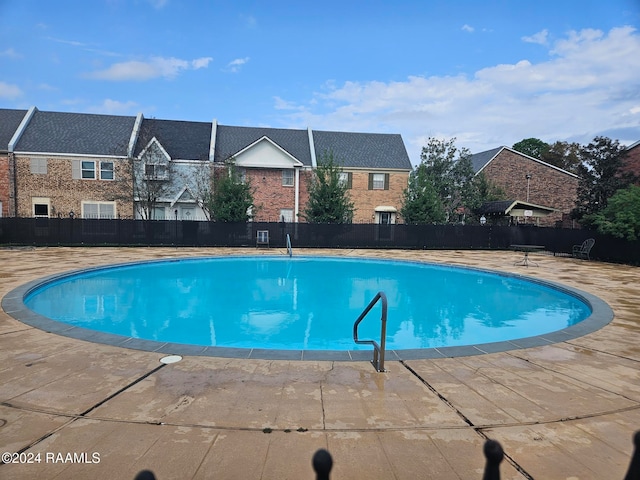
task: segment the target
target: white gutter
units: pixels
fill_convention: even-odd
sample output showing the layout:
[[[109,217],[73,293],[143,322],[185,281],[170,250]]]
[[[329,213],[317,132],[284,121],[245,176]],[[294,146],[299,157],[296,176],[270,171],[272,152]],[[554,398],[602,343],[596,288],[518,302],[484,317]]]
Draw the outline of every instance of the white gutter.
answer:
[[[316,158],[314,141],[313,136],[312,130],[309,126],[308,129],[308,134],[310,150],[311,160],[312,164],[312,168],[317,168],[317,162]]]
[[[212,122],[212,128],[210,142],[209,157],[209,161],[213,163],[215,155],[215,150],[217,131],[217,125],[218,127],[217,119],[213,119]]]
[[[127,153],[127,157],[132,158],[134,153],[136,144],[144,117],[142,113],[138,113],[132,130],[128,146]]]
[[[11,139],[8,145],[8,152],[14,152],[15,147],[25,130],[28,124],[35,113],[38,109],[33,105],[28,111]]]

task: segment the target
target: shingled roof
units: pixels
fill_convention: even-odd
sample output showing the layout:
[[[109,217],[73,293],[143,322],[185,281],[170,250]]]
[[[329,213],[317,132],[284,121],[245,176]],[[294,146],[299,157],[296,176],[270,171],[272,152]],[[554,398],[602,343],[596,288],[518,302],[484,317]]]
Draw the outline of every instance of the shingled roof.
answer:
[[[333,152],[336,161],[344,167],[359,168],[377,168],[411,170],[412,166],[402,139],[400,135],[394,134],[357,133],[345,132],[319,131],[313,130],[313,137],[316,156],[319,160],[325,152]]]
[[[199,160],[204,161],[208,160],[211,136],[212,122],[199,122],[164,120],[149,119],[144,119],[142,123],[133,156],[138,156],[154,136],[173,160]]]
[[[8,145],[26,114],[28,110],[0,109],[0,152],[8,152]]]
[[[36,110],[15,148],[16,152],[51,153],[88,155],[126,156],[129,141],[136,117],[130,116],[122,116],[55,112],[47,112]]]
[[[216,141],[214,161],[219,162],[223,162],[233,155],[266,136],[306,166],[312,166],[312,161],[307,130],[282,129],[272,128],[226,126],[218,125],[216,135]]]
[[[567,171],[538,159],[525,154],[505,146],[501,146],[496,148],[475,154],[471,156],[471,160],[473,169],[476,174],[480,171],[500,153],[504,150],[507,150],[535,162],[573,177],[577,177],[577,175],[571,172]]]
[[[496,148],[475,154],[471,156],[471,160],[474,173],[477,173],[481,170],[505,147],[501,146]]]
[[[311,130],[314,147],[313,152],[317,159],[321,158],[325,152],[333,152],[335,158],[343,167],[352,168],[375,168],[411,170],[412,166],[401,136],[397,134],[378,134],[323,131]],[[308,130],[248,127],[218,126],[216,136],[216,144],[215,161],[221,162],[262,138],[267,137],[301,162],[306,166],[312,166],[311,149]]]

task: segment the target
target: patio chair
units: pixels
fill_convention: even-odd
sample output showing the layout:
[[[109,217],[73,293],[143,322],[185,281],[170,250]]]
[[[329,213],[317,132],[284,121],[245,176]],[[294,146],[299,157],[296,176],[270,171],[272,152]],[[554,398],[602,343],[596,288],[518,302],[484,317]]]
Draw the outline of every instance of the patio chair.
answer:
[[[572,256],[575,258],[585,259],[590,260],[590,252],[595,243],[595,239],[591,238],[586,240],[580,245],[574,245],[572,251]]]

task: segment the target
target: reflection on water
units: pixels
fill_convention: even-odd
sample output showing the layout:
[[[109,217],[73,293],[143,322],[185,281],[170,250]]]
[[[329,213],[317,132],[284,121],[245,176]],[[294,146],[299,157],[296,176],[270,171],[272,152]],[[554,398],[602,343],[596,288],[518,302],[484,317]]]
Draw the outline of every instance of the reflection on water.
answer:
[[[103,270],[65,279],[34,292],[25,302],[29,308],[48,317],[80,326],[138,338],[191,344],[257,348],[312,349],[355,349],[352,334],[353,323],[377,292],[384,291],[388,299],[387,347],[391,349],[423,348],[492,342],[531,336],[561,329],[578,322],[590,314],[588,307],[573,297],[546,287],[513,278],[473,271],[411,263],[336,259],[269,259],[263,258],[213,259],[163,262]],[[380,338],[380,307],[376,306],[359,328],[359,338]]]

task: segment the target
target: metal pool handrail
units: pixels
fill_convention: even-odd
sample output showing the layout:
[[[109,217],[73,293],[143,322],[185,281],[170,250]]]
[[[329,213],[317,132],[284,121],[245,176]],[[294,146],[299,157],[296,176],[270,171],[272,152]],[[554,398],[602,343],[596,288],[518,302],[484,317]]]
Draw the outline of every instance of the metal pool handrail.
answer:
[[[369,304],[363,311],[355,322],[353,329],[353,334],[354,342],[358,344],[371,344],[374,348],[372,363],[378,372],[384,372],[385,349],[386,339],[387,305],[387,298],[384,292],[379,291]],[[382,303],[381,326],[381,335],[380,344],[373,340],[358,340],[358,325],[370,311],[380,299]]]
[[[291,243],[290,236],[287,232],[286,237],[286,244],[287,252],[290,257],[292,257],[292,248]]]

